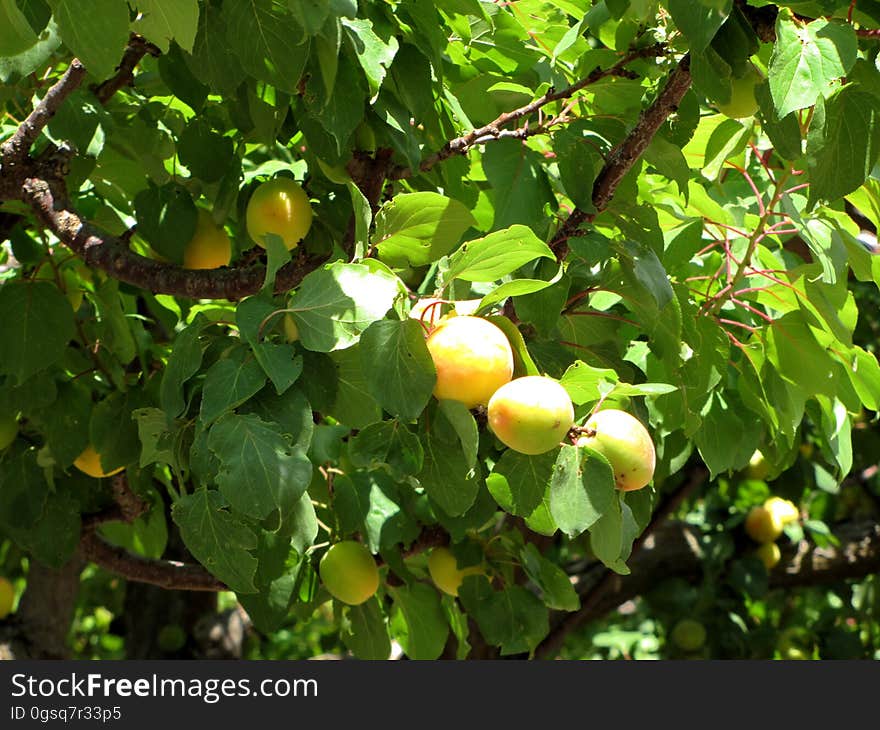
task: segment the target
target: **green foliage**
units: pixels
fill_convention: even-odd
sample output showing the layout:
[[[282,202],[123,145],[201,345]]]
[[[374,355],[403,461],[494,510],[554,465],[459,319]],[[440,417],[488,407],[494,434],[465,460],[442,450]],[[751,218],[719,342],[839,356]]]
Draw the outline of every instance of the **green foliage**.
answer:
[[[361,658],[467,656],[477,644],[504,655],[538,656],[561,616],[581,609],[596,571],[633,572],[655,509],[707,468],[710,482],[672,516],[697,532],[701,582],[659,581],[623,612],[592,623],[564,649],[567,657],[682,657],[667,638],[683,615],[700,619],[708,630],[702,657],[773,657],[794,649],[823,658],[867,656],[878,647],[876,578],[804,590],[788,606],[741,533],[745,513],[773,492],[795,499],[804,517],[780,538],[784,556],[795,541],[834,547],[840,522],[877,518],[876,462],[880,369],[876,355],[880,265],[864,244],[880,223],[880,74],[875,40],[858,31],[878,27],[880,15],[870,3],[734,3],[730,0],[445,2],[284,2],[280,0],[101,0],[84,9],[73,0],[0,1],[0,143],[10,139],[33,105],[79,57],[87,78],[62,104],[30,149],[38,161],[70,148],[58,166],[73,209],[91,226],[72,233],[70,217],[49,221],[20,183],[0,186],[0,398],[20,430],[0,456],[0,537],[13,571],[27,558],[58,568],[71,558],[82,534],[113,505],[116,483],[84,476],[72,464],[90,443],[147,506],[138,518],[101,525],[100,538],[150,560],[165,557],[181,541],[194,561],[233,592],[262,637],[248,648],[251,656],[280,657],[347,651]],[[648,426],[658,452],[653,484],[640,492],[619,493],[606,458],[575,443],[577,431],[545,455],[527,456],[505,448],[486,425],[486,410],[432,397],[437,372],[424,337],[441,315],[485,315],[508,335],[516,374],[558,378],[574,404],[578,428],[598,406],[626,409]],[[292,253],[272,238],[256,249],[245,230],[245,208],[255,186],[277,175],[301,180],[315,213],[312,228]],[[363,541],[382,567],[379,594],[357,607],[333,601],[315,573],[325,547],[344,539]],[[72,635],[78,656],[121,656],[120,637],[107,616],[124,609],[105,576],[89,568],[84,592]],[[179,269],[203,208],[234,242],[230,271],[188,272]],[[486,573],[466,577],[457,598],[440,593],[429,579],[424,553],[440,535],[464,566],[483,565]],[[691,84],[652,130],[646,114],[687,52]],[[143,52],[132,79],[103,101],[93,91],[114,75],[133,32]],[[760,72],[756,116],[733,120],[721,114],[753,68]],[[202,296],[199,276],[228,286],[229,300]],[[755,450],[766,458],[766,478],[747,478]],[[165,643],[182,651],[187,639],[169,623]],[[429,297],[438,301],[417,320],[411,311]]]

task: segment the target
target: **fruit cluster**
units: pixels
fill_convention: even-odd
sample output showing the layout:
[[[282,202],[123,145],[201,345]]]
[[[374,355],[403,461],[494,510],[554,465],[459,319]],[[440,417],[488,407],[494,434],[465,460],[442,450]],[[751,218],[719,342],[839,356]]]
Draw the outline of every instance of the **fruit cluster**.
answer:
[[[749,537],[759,544],[754,554],[763,562],[767,570],[771,570],[779,561],[781,557],[781,551],[775,541],[781,536],[785,525],[798,521],[800,514],[797,507],[793,502],[776,496],[768,498],[762,505],[757,505],[751,508],[746,517],[744,525],[745,530]]]

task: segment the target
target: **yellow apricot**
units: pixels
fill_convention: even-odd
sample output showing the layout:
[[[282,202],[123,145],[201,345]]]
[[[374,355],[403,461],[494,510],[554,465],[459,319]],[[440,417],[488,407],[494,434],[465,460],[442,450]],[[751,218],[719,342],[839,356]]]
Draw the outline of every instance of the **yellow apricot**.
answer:
[[[296,181],[286,177],[278,177],[260,184],[252,194],[247,206],[246,215],[246,224],[249,235],[256,244],[265,248],[264,236],[271,233],[280,237],[288,250],[294,249],[306,235],[311,227],[313,214],[308,195]]]
[[[656,461],[655,447],[648,431],[639,420],[627,412],[616,409],[605,409],[595,413],[587,420],[585,427],[594,433],[581,436],[577,442],[577,446],[587,446],[600,453],[608,460],[612,467],[617,488],[623,491],[631,491],[640,489],[647,485],[653,477]]]
[[[433,582],[440,590],[449,595],[456,596],[464,578],[469,575],[485,574],[483,567],[479,565],[458,568],[457,559],[450,549],[445,547],[438,547],[433,550],[428,560],[428,570]]]
[[[755,556],[759,558],[768,571],[778,564],[781,558],[781,550],[775,542],[767,542],[760,545],[755,551]]]
[[[228,235],[222,227],[215,224],[210,213],[206,210],[199,208],[196,227],[193,237],[185,246],[183,260],[183,266],[187,269],[213,269],[228,265],[231,259],[231,243]]]
[[[766,543],[775,541],[782,534],[783,528],[783,523],[776,511],[772,511],[763,506],[755,506],[751,508],[746,517],[744,526],[747,534],[754,540],[759,543]]]
[[[570,429],[574,420],[573,404],[566,390],[554,379],[544,376],[527,376],[512,380],[501,387],[491,397],[488,407],[488,423],[493,433],[507,446],[520,453],[531,455],[544,453],[558,446]]]
[[[427,347],[432,357],[437,375],[437,379],[433,392],[437,398],[460,401],[468,408],[487,404],[494,393],[512,378],[514,365],[512,349],[504,332],[488,320],[472,316],[457,316],[442,320],[427,338]]]
[[[790,523],[795,522],[799,519],[800,513],[796,505],[789,500],[774,496],[769,498],[765,501],[763,506],[772,512],[775,512],[783,526]]]
[[[749,64],[747,72],[741,77],[732,79],[731,88],[731,98],[726,102],[717,104],[718,109],[722,114],[735,119],[747,118],[752,116],[758,111],[758,104],[755,94],[755,89],[764,79],[754,66]]]

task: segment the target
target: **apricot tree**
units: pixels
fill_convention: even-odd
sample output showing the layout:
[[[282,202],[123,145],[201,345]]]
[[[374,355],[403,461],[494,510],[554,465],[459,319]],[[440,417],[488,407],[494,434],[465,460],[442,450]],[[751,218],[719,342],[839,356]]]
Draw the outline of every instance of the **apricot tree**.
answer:
[[[14,587],[14,611],[0,625],[0,646],[19,656],[286,656],[326,649],[385,659],[395,642],[409,658],[663,655],[677,643],[714,657],[877,656],[879,550],[876,413],[880,405],[878,252],[880,121],[880,11],[873,2],[720,0],[329,0],[323,3],[269,0],[0,0],[0,544],[0,566]],[[750,527],[772,495],[796,505],[759,534],[777,542],[757,555]],[[293,651],[290,636],[309,642],[313,626],[326,626],[330,638]],[[234,624],[250,643],[207,645]],[[635,430],[604,430],[609,413],[622,413]],[[706,635],[681,640],[683,617],[699,623]],[[811,619],[807,637],[789,629]]]

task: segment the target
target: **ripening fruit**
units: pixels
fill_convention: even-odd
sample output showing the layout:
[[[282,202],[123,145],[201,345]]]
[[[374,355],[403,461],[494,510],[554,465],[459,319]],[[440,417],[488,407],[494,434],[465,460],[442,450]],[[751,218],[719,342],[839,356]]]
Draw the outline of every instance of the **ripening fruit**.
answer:
[[[278,177],[260,184],[252,194],[248,203],[246,213],[246,224],[249,235],[256,244],[265,248],[263,236],[270,233],[280,236],[288,250],[294,249],[306,235],[311,227],[313,214],[308,195],[296,181],[286,177]]]
[[[627,412],[616,409],[605,409],[595,413],[586,421],[585,428],[595,433],[581,436],[577,442],[577,446],[587,446],[600,453],[608,460],[612,467],[617,488],[626,491],[638,490],[646,486],[653,478],[656,462],[655,448],[649,432],[639,420]]]
[[[746,471],[747,478],[764,481],[769,473],[769,466],[764,456],[760,450],[755,450],[750,458]]]
[[[439,399],[457,400],[470,409],[480,405],[486,405],[497,390],[512,378],[514,365],[513,355],[509,340],[501,329],[487,320],[473,316],[458,316],[445,319],[430,333],[426,343],[435,367],[437,378],[433,393]]]
[[[767,542],[760,545],[755,551],[755,556],[759,558],[767,570],[769,571],[778,564],[781,558],[781,550],[775,542]]]
[[[674,644],[684,651],[698,651],[704,644],[707,636],[705,628],[702,623],[693,619],[686,618],[678,621],[671,633],[671,638]]]
[[[185,246],[183,257],[183,266],[187,269],[213,269],[228,265],[231,259],[231,243],[228,235],[223,227],[217,225],[207,210],[199,208],[196,227],[193,237]]]
[[[483,566],[477,565],[459,569],[455,555],[447,547],[438,547],[433,550],[428,560],[428,568],[430,576],[437,587],[445,593],[454,596],[458,596],[458,589],[466,576],[484,574]]]
[[[351,605],[358,605],[365,602],[375,594],[379,585],[379,575],[378,568],[373,557],[365,546],[358,542],[349,540],[336,543],[329,548],[321,560],[319,567],[320,578],[330,594],[341,602]]]
[[[543,376],[527,376],[512,380],[501,387],[492,395],[488,405],[488,423],[493,433],[508,447],[520,453],[531,455],[542,454],[558,446],[573,425],[574,417],[573,404],[566,390],[554,379]]]
[[[0,577],[0,620],[9,615],[12,611],[15,593],[12,583],[6,577]]]
[[[9,413],[0,414],[0,450],[6,449],[16,439],[19,429],[18,422],[14,414]]]
[[[90,443],[83,452],[74,460],[73,464],[81,471],[92,477],[97,478],[108,477],[120,472],[126,467],[123,466],[108,472],[104,472],[100,460],[100,456]]]
[[[295,321],[291,315],[288,313],[284,315],[283,325],[286,341],[292,343],[299,340],[299,331]]]
[[[775,541],[782,534],[783,528],[783,524],[778,514],[774,511],[772,511],[763,506],[753,506],[750,510],[746,517],[744,526],[747,534],[754,540],[759,543],[766,543]]]
[[[747,72],[741,77],[732,79],[731,92],[731,99],[725,103],[718,103],[717,108],[723,114],[736,120],[753,116],[758,111],[758,104],[755,94],[755,87],[761,83],[763,78],[759,71],[749,62]]]
[[[796,505],[789,500],[774,496],[769,498],[765,501],[763,506],[772,512],[775,512],[783,526],[790,523],[798,521],[800,514]]]

